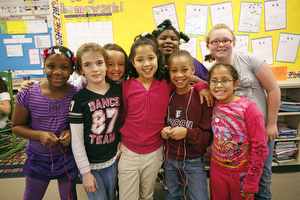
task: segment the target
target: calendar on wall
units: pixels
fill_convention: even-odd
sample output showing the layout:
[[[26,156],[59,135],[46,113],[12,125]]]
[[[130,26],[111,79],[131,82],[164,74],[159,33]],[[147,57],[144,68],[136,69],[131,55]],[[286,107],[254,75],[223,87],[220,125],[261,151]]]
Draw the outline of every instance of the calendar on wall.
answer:
[[[68,48],[76,53],[77,49],[84,43],[92,42],[97,43],[103,46],[108,43],[114,43],[113,30],[113,24],[110,19],[111,15],[107,14],[109,16],[104,16],[100,14],[79,14],[77,15],[65,16],[67,23],[65,24],[65,28],[66,34],[64,38],[66,41]]]

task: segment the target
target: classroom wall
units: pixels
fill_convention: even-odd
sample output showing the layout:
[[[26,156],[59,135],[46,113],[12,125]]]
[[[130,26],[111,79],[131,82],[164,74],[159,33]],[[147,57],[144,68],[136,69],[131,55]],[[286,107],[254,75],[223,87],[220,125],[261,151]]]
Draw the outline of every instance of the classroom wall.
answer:
[[[170,1],[166,0],[154,0],[148,1],[126,0],[120,1],[106,0],[50,0],[50,5],[55,6],[52,12],[54,25],[52,31],[54,44],[65,45],[67,40],[65,30],[65,22],[64,15],[71,14],[67,12],[69,6],[84,6],[93,7],[102,6],[101,9],[108,8],[107,5],[112,5],[110,20],[112,20],[113,28],[113,35],[114,43],[118,44],[124,48],[129,54],[130,47],[135,36],[144,32],[148,32],[150,33],[156,28],[152,8],[158,6],[171,3],[175,4],[180,31],[184,32],[186,8],[186,4],[197,4],[206,5],[218,3],[227,2],[226,0],[212,0],[208,1],[200,0],[190,0],[186,1],[178,0],[174,0]],[[292,0],[287,0],[287,28],[282,30],[272,31],[265,32],[264,5],[262,11],[259,33],[252,33],[238,32],[240,10],[241,0],[232,0],[233,18],[234,20],[235,34],[249,34],[249,50],[251,53],[251,39],[272,36],[273,48],[273,54],[274,62],[273,66],[288,66],[288,71],[300,71],[300,56],[298,51],[295,63],[279,62],[275,61],[280,32],[296,34],[300,34],[300,28],[299,24],[300,14],[300,1]],[[202,62],[201,52],[200,48],[199,41],[204,39],[204,35],[200,35],[191,37],[197,37],[197,59]],[[210,12],[208,6],[208,15],[207,32],[212,28]],[[259,2],[264,3],[264,0],[253,0],[250,2]],[[6,65],[0,64],[0,70],[3,70],[3,67],[7,67]],[[2,56],[0,60],[7,61],[7,58]],[[5,48],[0,41],[1,49]],[[31,67],[27,64],[23,63],[24,66]],[[4,53],[0,49],[1,54]]]
[[[226,0],[212,0],[208,1],[200,0],[190,0],[186,1],[178,0],[174,0],[170,1],[166,0],[138,1],[131,0],[117,1],[113,1],[103,0],[99,1],[77,0],[78,1],[70,0],[61,0],[60,3],[64,3],[64,5],[106,5],[114,3],[120,8],[120,11],[112,14],[114,38],[114,42],[120,45],[128,52],[135,36],[144,32],[152,32],[155,27],[154,17],[152,12],[152,8],[158,6],[171,3],[175,4],[180,31],[184,32],[186,4],[199,4],[206,5],[218,3],[227,2]],[[287,28],[285,29],[265,32],[264,5],[263,5],[259,33],[252,33],[238,32],[240,10],[241,0],[232,0],[233,17],[234,19],[235,34],[249,34],[249,50],[251,53],[251,39],[263,37],[272,36],[273,48],[273,56],[274,62],[273,66],[281,66],[283,65],[288,66],[288,71],[296,71],[300,70],[300,56],[298,51],[295,63],[277,62],[275,60],[280,32],[298,34],[300,34],[300,28],[299,24],[300,14],[299,10],[300,8],[300,1],[291,0],[287,0]],[[196,36],[198,41],[197,50],[197,59],[202,62],[199,40],[203,40],[205,36]],[[211,22],[210,11],[208,14],[207,33],[212,27]],[[264,3],[264,0],[254,0],[250,2],[259,2]]]

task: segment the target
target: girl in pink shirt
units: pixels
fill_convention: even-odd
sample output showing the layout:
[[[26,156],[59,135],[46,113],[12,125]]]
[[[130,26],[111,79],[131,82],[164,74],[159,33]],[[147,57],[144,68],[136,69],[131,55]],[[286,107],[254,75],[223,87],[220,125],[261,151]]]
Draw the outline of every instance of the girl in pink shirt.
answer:
[[[210,173],[210,186],[212,199],[225,200],[231,200],[254,199],[253,194],[258,192],[258,185],[268,150],[263,117],[255,103],[244,97],[235,96],[234,91],[237,87],[239,83],[238,77],[238,73],[232,65],[223,63],[217,63],[211,69],[208,74],[210,91],[216,99],[213,109],[212,126],[214,139],[213,140]]]
[[[158,172],[162,164],[163,158],[163,140],[160,133],[165,123],[165,119],[171,91],[175,89],[175,86],[166,80],[167,76],[164,66],[164,60],[155,37],[144,32],[143,34],[136,37],[130,52],[128,65],[130,80],[126,80],[123,84],[123,103],[122,120],[124,124],[120,130],[122,143],[121,147],[122,151],[118,167],[119,171],[119,194],[121,200],[126,199],[130,200],[135,199],[153,199],[154,188]],[[200,91],[202,86],[207,84],[203,83],[197,84],[197,91]]]

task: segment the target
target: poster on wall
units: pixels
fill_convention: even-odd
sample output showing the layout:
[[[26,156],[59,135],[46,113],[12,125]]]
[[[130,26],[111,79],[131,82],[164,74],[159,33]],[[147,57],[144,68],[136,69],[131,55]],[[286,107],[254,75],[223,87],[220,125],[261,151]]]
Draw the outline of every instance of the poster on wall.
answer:
[[[258,33],[259,31],[261,18],[262,8],[262,3],[258,2],[241,2],[240,13],[239,23],[239,27],[238,31],[241,32],[251,32]]]
[[[190,35],[205,35],[207,30],[208,9],[208,6],[206,5],[201,5],[187,4],[186,7],[185,27],[185,34]]]
[[[234,51],[237,52],[248,52],[249,50],[248,51],[249,47],[249,35],[236,35],[238,34],[235,35],[236,39],[235,45],[234,47]]]
[[[286,29],[287,27],[287,15],[286,0],[278,0],[274,1],[270,0],[271,1],[265,1],[265,31],[271,31],[275,30]]]
[[[166,19],[170,19],[174,28],[180,32],[179,25],[177,17],[175,5],[174,3],[169,3],[171,4],[167,4],[155,7],[152,8],[155,24],[156,27]]]
[[[298,53],[300,36],[299,34],[285,33],[280,33],[277,52],[276,57],[276,61],[282,62],[286,62],[293,63],[296,61],[297,53]]]
[[[221,23],[226,24],[233,32],[234,30],[234,25],[233,14],[232,5],[231,1],[229,2],[219,3],[215,4],[211,4],[210,7],[211,16],[212,26],[214,26],[217,24]]]
[[[252,49],[252,53],[256,54],[258,56],[266,61],[269,65],[273,65],[273,49],[272,36],[268,36],[270,37],[264,37],[251,39]]]
[[[201,40],[199,41],[200,45],[201,53],[202,60],[202,64],[208,69],[210,69],[215,62],[213,62],[203,61],[205,60],[205,56],[210,54],[210,52],[208,48],[207,49],[205,40]]]
[[[101,14],[89,14],[65,15],[67,22],[65,25],[67,45],[75,54],[77,50],[82,44],[89,42],[94,42],[99,44],[103,46],[108,43],[114,43],[113,30],[113,24],[111,20],[111,13],[105,13]]]
[[[183,42],[185,43],[180,44],[180,49],[187,50],[195,59],[197,56],[197,37],[189,37],[190,39],[187,43]]]

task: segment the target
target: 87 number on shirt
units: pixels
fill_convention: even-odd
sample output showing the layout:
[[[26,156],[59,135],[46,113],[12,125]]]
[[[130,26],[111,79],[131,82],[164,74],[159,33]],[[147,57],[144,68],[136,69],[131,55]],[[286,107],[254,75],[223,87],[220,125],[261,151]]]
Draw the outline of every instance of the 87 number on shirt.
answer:
[[[107,108],[105,111],[105,112],[102,110],[98,110],[93,113],[92,117],[92,121],[91,130],[93,134],[95,134],[100,135],[105,129],[105,125],[106,119],[110,119],[111,117],[111,120],[107,128],[106,134],[108,134],[112,133],[115,126],[115,123],[117,119],[119,111],[119,108]]]

